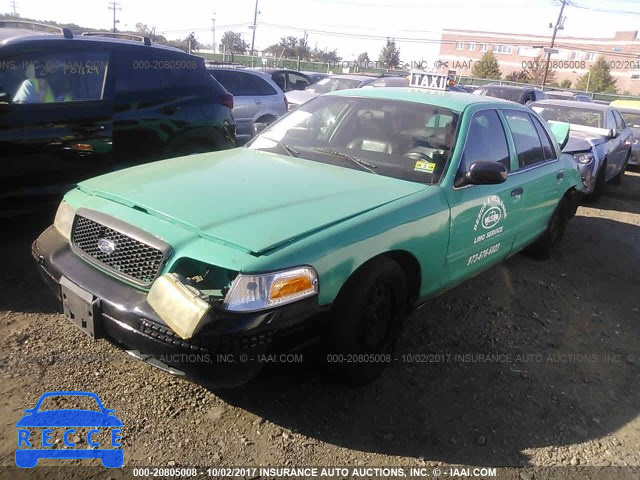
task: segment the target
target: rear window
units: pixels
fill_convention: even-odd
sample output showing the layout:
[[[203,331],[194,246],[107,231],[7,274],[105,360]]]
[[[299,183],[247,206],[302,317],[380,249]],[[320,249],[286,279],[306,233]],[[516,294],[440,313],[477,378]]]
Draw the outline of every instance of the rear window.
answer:
[[[247,72],[228,69],[230,70],[216,70],[210,71],[211,75],[219,82],[223,85],[228,92],[235,96],[257,96],[276,95],[277,91],[266,81],[258,76]]]

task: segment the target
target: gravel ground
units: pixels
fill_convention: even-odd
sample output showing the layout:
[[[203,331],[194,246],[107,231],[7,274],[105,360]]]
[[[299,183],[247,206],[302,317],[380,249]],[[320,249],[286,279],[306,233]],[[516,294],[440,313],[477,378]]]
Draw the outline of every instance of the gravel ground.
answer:
[[[602,200],[582,206],[568,228],[562,247],[554,259],[541,263],[520,254],[426,304],[409,317],[393,363],[381,378],[369,385],[352,388],[337,385],[319,369],[304,365],[271,366],[255,383],[237,389],[212,390],[168,375],[133,359],[104,340],[92,341],[65,320],[30,260],[29,242],[52,221],[48,218],[23,218],[9,222],[0,249],[5,267],[0,273],[0,371],[2,434],[0,441],[0,467],[14,465],[17,419],[47,390],[85,390],[97,393],[108,408],[113,408],[123,423],[125,466],[261,466],[337,465],[470,466],[640,466],[640,300],[640,186],[640,173],[628,172],[621,187],[609,186]],[[517,478],[535,478],[523,469]],[[578,468],[574,478],[589,476]]]

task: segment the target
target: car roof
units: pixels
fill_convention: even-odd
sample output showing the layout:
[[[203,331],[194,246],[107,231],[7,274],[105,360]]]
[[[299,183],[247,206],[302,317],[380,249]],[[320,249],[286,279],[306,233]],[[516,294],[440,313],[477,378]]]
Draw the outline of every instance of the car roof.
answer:
[[[506,106],[510,108],[518,108],[519,104],[509,101],[497,98],[458,92],[429,90],[424,88],[406,87],[388,87],[384,88],[362,89],[353,89],[343,90],[326,94],[327,95],[339,95],[403,101],[426,104],[449,109],[453,111],[461,112],[470,105],[481,104],[492,105],[497,107]]]
[[[501,89],[506,90],[517,91],[521,91],[529,89],[536,89],[536,87],[530,86],[517,86],[509,85],[491,84],[490,84],[478,87],[479,88]]]
[[[231,67],[211,66],[207,65],[206,68],[211,71],[228,71],[244,73],[257,76],[264,79],[271,81],[271,76],[269,73],[262,70],[254,69],[237,68]]]
[[[40,32],[28,29],[4,28],[0,28],[0,45],[14,45],[33,44],[33,46],[40,46],[45,42],[51,43],[56,42],[67,44],[67,42],[77,43],[79,42],[83,43],[93,44],[125,45],[134,47],[158,49],[175,53],[189,54],[178,48],[154,43],[147,45],[140,41],[122,38],[114,38],[96,35],[74,35],[73,38],[66,38],[61,34],[49,32]],[[15,35],[7,36],[3,32],[16,33]],[[108,34],[108,32],[103,33]]]
[[[535,101],[535,105],[550,105],[570,107],[576,109],[593,110],[597,110],[604,111],[613,108],[608,105],[595,103],[596,102],[577,102],[569,100],[548,99],[546,100]]]
[[[615,107],[619,112],[624,113],[636,114],[640,114],[640,105],[638,108],[620,107]]]

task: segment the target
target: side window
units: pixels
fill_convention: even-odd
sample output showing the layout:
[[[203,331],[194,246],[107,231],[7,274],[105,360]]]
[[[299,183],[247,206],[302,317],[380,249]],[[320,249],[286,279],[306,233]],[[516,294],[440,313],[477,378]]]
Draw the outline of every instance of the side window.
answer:
[[[506,137],[500,118],[495,110],[486,110],[474,114],[470,122],[462,158],[460,166],[461,172],[467,172],[471,164],[477,161],[493,161],[501,163],[510,171],[510,160]]]
[[[617,111],[613,111],[614,119],[615,117],[616,128],[619,130],[623,130],[626,128],[626,124],[623,119],[621,115]]]
[[[273,95],[278,92],[264,80],[258,76],[247,72],[232,70],[228,70],[217,70],[213,72],[213,76],[223,85],[228,92],[235,96],[256,96]]]
[[[309,85],[309,81],[305,78],[300,75],[292,73],[288,73],[288,78],[289,90],[303,90]]]
[[[523,112],[512,110],[505,110],[504,113],[513,136],[514,141],[518,158],[519,168],[523,168],[541,162],[545,160],[545,155],[543,152],[542,144],[537,130],[529,114]]]
[[[252,93],[250,94],[263,96],[268,95],[276,95],[278,92],[268,83],[263,79],[257,76],[253,75],[248,75]]]
[[[542,146],[545,161],[546,160],[552,160],[557,158],[551,139],[538,119],[531,115],[530,116],[533,122],[540,138]]]
[[[153,52],[144,52],[139,49],[129,49],[116,52],[116,60],[115,91],[117,95],[154,90],[160,90],[170,85],[172,81],[172,74],[170,70],[164,67],[164,61],[168,59]]]
[[[286,81],[285,74],[280,72],[278,72],[272,74],[272,79],[276,84],[283,92],[287,91],[286,88]]]
[[[43,52],[30,52],[2,61],[3,68],[0,69],[0,87],[6,91],[12,103],[20,104],[45,103],[54,103],[74,101],[89,101],[102,99],[109,62],[109,56],[107,52],[98,50],[70,51],[59,50]]]
[[[607,110],[605,116],[605,124],[604,128],[609,129],[617,128],[616,125],[615,119],[611,110]]]

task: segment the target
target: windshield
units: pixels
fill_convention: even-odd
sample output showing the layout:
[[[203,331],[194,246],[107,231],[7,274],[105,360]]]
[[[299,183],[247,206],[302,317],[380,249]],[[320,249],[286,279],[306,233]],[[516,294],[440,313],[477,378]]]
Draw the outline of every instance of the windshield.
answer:
[[[628,126],[632,128],[640,128],[640,111],[636,112],[638,113],[624,112],[620,112]]]
[[[307,90],[318,94],[322,94],[327,93],[333,91],[356,88],[361,84],[361,81],[353,79],[337,78],[326,78],[307,88]]]
[[[596,110],[592,110],[581,108],[576,108],[568,106],[550,105],[539,105],[533,104],[532,109],[542,116],[547,121],[558,121],[578,125],[601,128],[604,128],[604,121],[603,112]]]
[[[438,182],[451,155],[458,122],[458,114],[448,109],[424,104],[385,99],[357,98],[342,96],[321,96],[303,105],[285,116],[250,142],[247,148],[267,151],[360,170],[369,174],[378,174],[420,183],[434,183]]]
[[[515,102],[519,102],[522,95],[521,91],[517,89],[497,87],[490,87],[481,89],[481,94],[488,96],[509,100]]]

